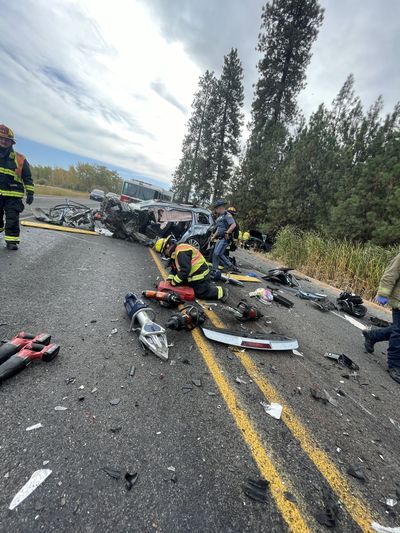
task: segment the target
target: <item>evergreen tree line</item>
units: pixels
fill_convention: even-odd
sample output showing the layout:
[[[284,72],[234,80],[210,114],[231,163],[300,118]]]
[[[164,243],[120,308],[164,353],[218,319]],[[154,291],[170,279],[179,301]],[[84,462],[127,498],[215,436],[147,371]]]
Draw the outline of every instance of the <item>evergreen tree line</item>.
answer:
[[[322,103],[306,122],[297,104],[298,94],[306,85],[306,70],[311,58],[311,49],[323,20],[324,13],[317,0],[272,0],[263,7],[257,48],[261,56],[258,66],[259,78],[255,87],[249,137],[240,157],[240,164],[234,164],[237,153],[227,151],[226,158],[231,161],[220,181],[216,180],[218,164],[217,135],[210,150],[205,133],[201,132],[199,146],[200,160],[208,152],[207,168],[213,170],[202,174],[198,171],[196,153],[184,146],[182,158],[175,174],[174,187],[177,192],[186,191],[181,197],[187,200],[191,192],[196,200],[206,202],[210,200],[210,190],[228,198],[239,210],[243,223],[251,228],[258,227],[273,234],[286,225],[292,225],[303,230],[315,230],[329,236],[386,245],[400,242],[400,224],[398,213],[400,198],[400,104],[396,105],[391,113],[383,116],[383,101],[380,96],[369,109],[364,110],[360,99],[355,93],[353,76],[349,75],[334,101],[328,106]],[[211,113],[215,116],[215,124],[207,125],[208,131],[221,125],[222,108],[218,105]],[[193,194],[195,187],[203,188],[207,184],[203,194]],[[198,114],[195,105],[188,129]],[[239,146],[240,127],[235,147]],[[186,155],[187,166],[182,166]]]
[[[109,169],[104,166],[85,163],[78,163],[75,165],[70,165],[68,169],[64,169],[59,167],[41,166],[31,166],[34,183],[42,185],[56,186],[77,191],[90,192],[93,188],[98,188],[107,192],[113,192],[119,194],[121,191],[122,183],[121,178],[117,172]]]

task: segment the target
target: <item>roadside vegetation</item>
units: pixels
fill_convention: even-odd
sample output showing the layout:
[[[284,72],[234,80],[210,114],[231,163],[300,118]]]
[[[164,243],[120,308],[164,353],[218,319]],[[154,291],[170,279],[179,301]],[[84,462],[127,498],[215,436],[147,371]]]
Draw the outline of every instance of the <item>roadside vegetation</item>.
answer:
[[[31,166],[34,182],[36,186],[57,187],[80,193],[87,193],[96,188],[109,192],[120,193],[122,184],[121,178],[117,172],[110,170],[104,166],[84,163],[78,163],[75,165],[70,165],[68,169],[64,169],[59,167],[41,166]],[[53,194],[50,192],[46,193],[42,191],[42,194]],[[74,195],[70,191],[69,195]]]
[[[382,247],[371,244],[355,243],[345,239],[335,239],[323,237],[314,232],[303,232],[293,227],[288,226],[278,232],[276,243],[270,256],[282,262],[287,266],[294,268],[310,276],[342,289],[350,289],[360,294],[367,299],[373,299],[383,272],[390,261],[399,251],[398,246]]]
[[[36,184],[35,187],[35,193],[39,195],[53,196],[57,196],[74,197],[88,198],[89,194],[88,192],[84,192],[60,187],[56,187],[44,185]]]

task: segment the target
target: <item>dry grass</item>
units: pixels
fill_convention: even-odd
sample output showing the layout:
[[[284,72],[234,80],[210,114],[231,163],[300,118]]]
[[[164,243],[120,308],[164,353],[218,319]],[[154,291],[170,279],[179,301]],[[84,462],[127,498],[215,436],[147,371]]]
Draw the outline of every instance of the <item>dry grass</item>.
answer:
[[[89,192],[76,191],[59,187],[35,184],[35,194],[40,195],[58,196],[71,197],[82,197],[89,198]]]
[[[360,294],[367,299],[372,299],[375,295],[381,277],[386,267],[390,261],[399,251],[398,247],[384,248],[367,244],[358,244],[347,241],[339,241],[322,237],[315,233],[310,232],[304,233],[290,227],[286,227],[279,232],[276,244],[273,250],[272,257],[284,262],[289,266],[300,270],[306,274],[339,288],[352,290]]]

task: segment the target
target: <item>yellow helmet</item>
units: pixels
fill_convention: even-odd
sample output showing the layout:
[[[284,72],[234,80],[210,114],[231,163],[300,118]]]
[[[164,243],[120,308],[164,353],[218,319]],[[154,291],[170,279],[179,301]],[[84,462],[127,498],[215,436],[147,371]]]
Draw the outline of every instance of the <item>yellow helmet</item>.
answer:
[[[166,238],[161,238],[157,240],[154,246],[155,251],[161,254],[162,254],[172,238],[172,236],[171,235]]]

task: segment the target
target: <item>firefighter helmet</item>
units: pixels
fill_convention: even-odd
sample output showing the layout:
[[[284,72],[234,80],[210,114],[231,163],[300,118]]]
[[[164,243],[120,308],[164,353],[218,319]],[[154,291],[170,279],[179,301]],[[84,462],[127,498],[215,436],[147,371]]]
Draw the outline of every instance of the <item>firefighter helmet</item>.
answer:
[[[229,206],[227,210],[230,214],[235,215],[237,214],[237,209],[235,207],[231,206],[230,208]]]
[[[166,248],[171,242],[172,245],[172,235],[171,235],[166,238],[161,238],[157,240],[154,246],[154,248],[158,253],[163,254]]]
[[[7,139],[13,143],[11,144],[15,144],[15,139],[13,131],[5,125],[4,124],[0,124],[0,138],[5,139]]]

